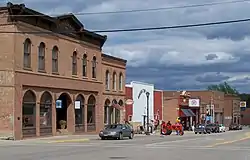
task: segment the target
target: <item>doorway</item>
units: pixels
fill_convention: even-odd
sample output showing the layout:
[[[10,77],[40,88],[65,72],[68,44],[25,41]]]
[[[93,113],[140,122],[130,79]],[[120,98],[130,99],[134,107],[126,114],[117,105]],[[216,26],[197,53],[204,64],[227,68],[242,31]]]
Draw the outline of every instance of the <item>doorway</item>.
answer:
[[[65,93],[62,93],[59,97],[56,103],[57,103],[56,108],[56,117],[57,129],[67,129],[67,115],[68,107],[71,103],[71,99],[69,95]]]

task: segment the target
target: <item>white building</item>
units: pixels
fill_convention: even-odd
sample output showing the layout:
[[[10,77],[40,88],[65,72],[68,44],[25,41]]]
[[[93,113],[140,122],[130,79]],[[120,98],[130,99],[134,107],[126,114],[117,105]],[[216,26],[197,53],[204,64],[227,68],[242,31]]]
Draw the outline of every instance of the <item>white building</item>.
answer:
[[[149,107],[149,120],[155,119],[154,118],[154,85],[141,82],[132,81],[130,84],[126,85],[126,87],[130,87],[132,88],[132,92],[133,106],[132,104],[133,109],[132,122],[135,122],[140,123],[143,125],[144,122],[147,122],[147,116],[146,118],[147,112],[147,98],[146,93],[149,93],[148,105]]]

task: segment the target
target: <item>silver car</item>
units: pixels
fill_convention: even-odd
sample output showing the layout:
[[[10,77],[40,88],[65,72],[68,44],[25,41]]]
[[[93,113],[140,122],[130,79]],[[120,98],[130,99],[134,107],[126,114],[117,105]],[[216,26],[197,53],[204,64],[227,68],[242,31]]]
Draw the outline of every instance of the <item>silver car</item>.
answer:
[[[102,140],[110,138],[116,139],[120,139],[121,141],[124,137],[128,137],[129,139],[133,139],[134,135],[133,129],[128,125],[126,124],[114,124],[110,125],[106,125],[104,129],[100,131],[99,136]]]

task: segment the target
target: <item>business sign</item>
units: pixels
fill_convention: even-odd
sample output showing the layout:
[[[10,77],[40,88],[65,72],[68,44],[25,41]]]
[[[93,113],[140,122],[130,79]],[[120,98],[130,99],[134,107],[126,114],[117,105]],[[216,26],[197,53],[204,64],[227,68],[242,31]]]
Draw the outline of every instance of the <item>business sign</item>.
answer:
[[[80,109],[81,107],[81,101],[75,101],[75,109]]]
[[[62,108],[62,100],[56,100],[56,108]]]
[[[246,107],[246,101],[241,101],[240,103],[240,107]]]
[[[134,103],[132,99],[127,99],[125,102],[126,105],[132,105]]]
[[[199,107],[200,105],[200,99],[189,99],[189,107]]]

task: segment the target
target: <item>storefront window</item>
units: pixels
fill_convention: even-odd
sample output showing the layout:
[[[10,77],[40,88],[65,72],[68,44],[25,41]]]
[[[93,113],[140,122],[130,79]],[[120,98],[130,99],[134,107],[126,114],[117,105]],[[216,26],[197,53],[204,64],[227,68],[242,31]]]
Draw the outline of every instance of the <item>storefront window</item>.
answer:
[[[41,103],[40,106],[40,126],[51,126],[52,124],[51,120],[52,118],[51,119],[52,114],[51,110],[52,106],[51,108],[51,102],[52,101],[48,100],[46,101],[44,102],[46,103]]]
[[[35,127],[35,104],[33,103],[29,103],[31,104],[24,103],[23,106],[23,125],[24,129],[26,127]]]

